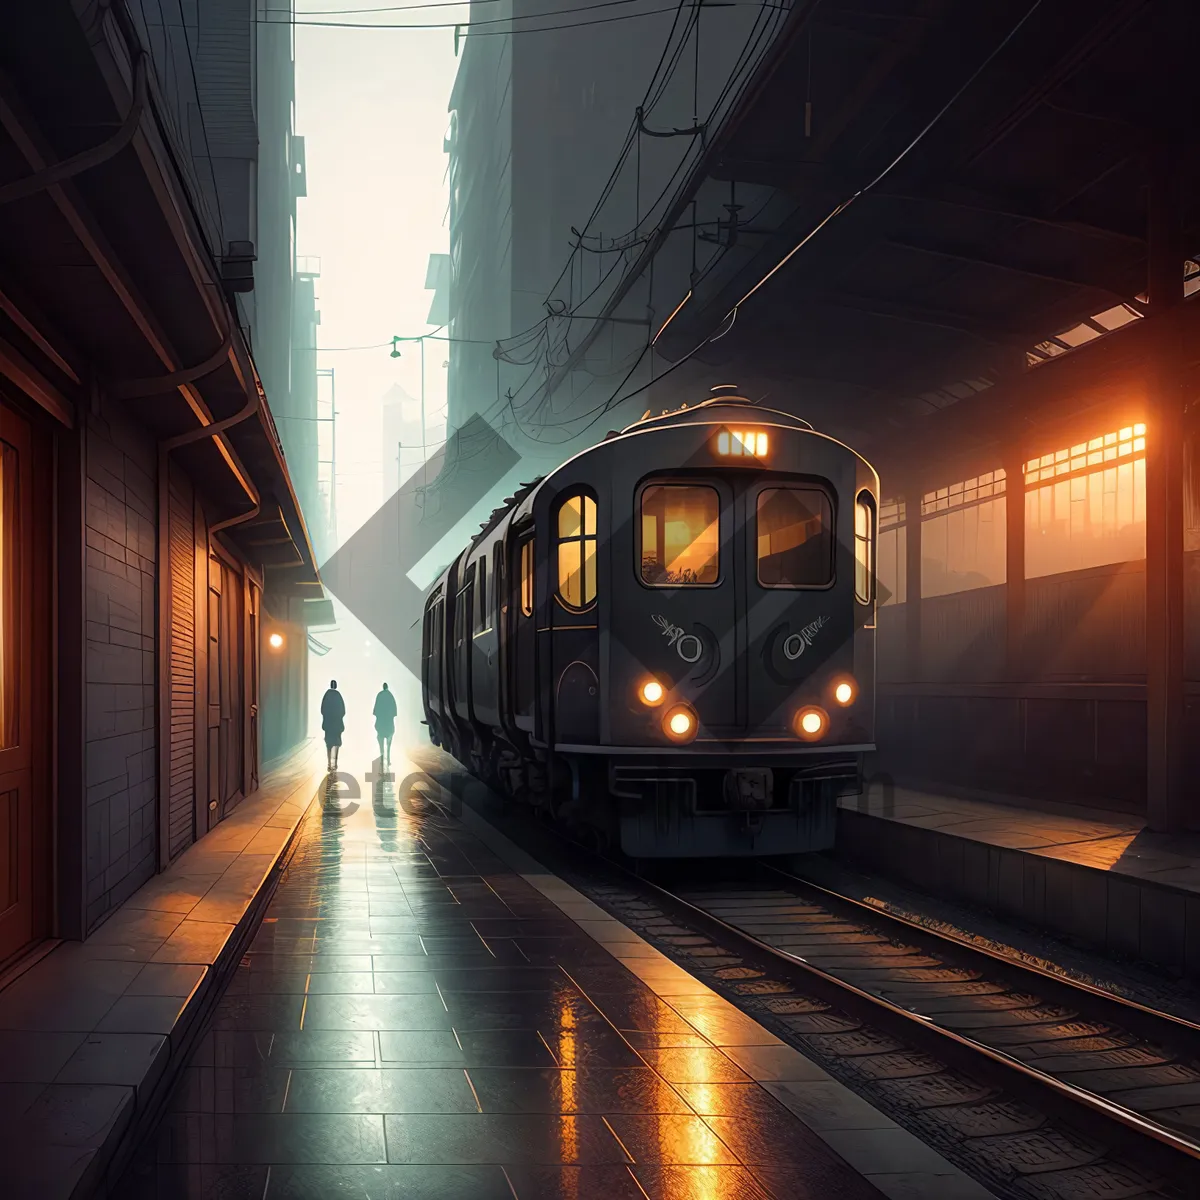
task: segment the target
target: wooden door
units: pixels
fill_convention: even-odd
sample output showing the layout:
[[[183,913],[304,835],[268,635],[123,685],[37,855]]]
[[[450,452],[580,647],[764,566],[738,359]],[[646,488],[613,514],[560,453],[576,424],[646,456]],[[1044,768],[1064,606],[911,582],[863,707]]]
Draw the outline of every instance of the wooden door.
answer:
[[[34,464],[34,437],[27,422],[9,409],[0,406],[0,963],[14,956],[32,942],[48,934],[51,875],[50,802],[44,767],[50,731],[42,700],[52,667],[47,565],[50,561],[50,469],[47,463]]]

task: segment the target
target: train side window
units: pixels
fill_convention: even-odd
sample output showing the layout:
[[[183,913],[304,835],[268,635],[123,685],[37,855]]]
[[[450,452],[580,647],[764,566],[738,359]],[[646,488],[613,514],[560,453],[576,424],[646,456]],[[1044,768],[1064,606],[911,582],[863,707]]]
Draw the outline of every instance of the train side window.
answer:
[[[873,598],[875,570],[874,555],[875,523],[875,507],[870,493],[863,491],[858,494],[855,506],[855,587],[856,599],[863,604],[869,604]]]
[[[558,577],[558,595],[565,606],[578,611],[588,608],[595,599],[597,590],[596,567],[596,551],[597,509],[595,500],[585,494],[580,493],[565,500],[559,509],[557,557]]]
[[[524,617],[532,616],[534,608],[534,542],[532,538],[521,544],[521,612]]]
[[[476,568],[475,595],[475,615],[474,630],[476,634],[483,632],[488,628],[487,613],[487,586],[486,559],[482,557],[477,561]]]
[[[641,577],[645,583],[657,586],[711,586],[719,582],[720,499],[716,489],[709,486],[664,484],[646,486],[641,495]]]
[[[757,501],[757,575],[760,586],[790,588],[824,588],[833,582],[833,518],[831,501],[825,491],[815,488],[768,488],[759,493]]]
[[[504,548],[502,542],[498,542],[493,549],[493,564],[492,568],[495,627],[498,631],[502,624],[505,607],[504,566]]]

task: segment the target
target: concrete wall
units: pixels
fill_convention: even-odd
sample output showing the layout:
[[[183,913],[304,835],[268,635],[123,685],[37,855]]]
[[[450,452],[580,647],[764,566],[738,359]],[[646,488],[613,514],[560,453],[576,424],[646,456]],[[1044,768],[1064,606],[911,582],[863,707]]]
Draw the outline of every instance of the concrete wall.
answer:
[[[156,451],[150,436],[112,411],[89,417],[84,436],[85,480],[85,736],[83,778],[85,793],[85,926],[89,930],[154,874],[157,867],[155,663]]]

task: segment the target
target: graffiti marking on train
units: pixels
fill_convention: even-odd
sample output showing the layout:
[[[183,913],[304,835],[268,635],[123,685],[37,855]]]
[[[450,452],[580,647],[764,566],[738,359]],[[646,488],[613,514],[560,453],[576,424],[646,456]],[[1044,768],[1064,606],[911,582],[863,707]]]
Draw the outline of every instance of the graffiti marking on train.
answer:
[[[693,664],[700,660],[703,653],[703,644],[697,636],[685,633],[682,627],[675,625],[659,613],[652,616],[653,622],[660,628],[664,636],[685,663]]]
[[[830,618],[826,616],[821,616],[804,627],[797,633],[792,634],[786,638],[783,644],[783,651],[786,658],[790,661],[794,661],[800,658],[808,647],[812,645],[819,630],[829,622]]]

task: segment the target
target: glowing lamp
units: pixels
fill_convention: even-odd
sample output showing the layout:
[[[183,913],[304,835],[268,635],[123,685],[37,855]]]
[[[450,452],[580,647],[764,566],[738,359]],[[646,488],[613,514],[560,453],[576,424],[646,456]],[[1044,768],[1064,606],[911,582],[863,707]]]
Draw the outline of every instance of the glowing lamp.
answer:
[[[662,684],[654,679],[649,679],[643,683],[639,691],[639,697],[644,705],[651,707],[661,704],[665,696],[665,690]]]
[[[268,637],[268,642],[271,648],[278,650],[283,646],[284,639],[280,633],[273,633]]]
[[[827,731],[828,719],[826,715],[821,709],[814,706],[810,706],[800,710],[796,715],[794,725],[797,735],[803,739],[811,741],[817,740]]]
[[[854,686],[851,682],[843,680],[837,684],[834,690],[834,696],[836,701],[843,706],[848,705],[853,701],[855,694],[855,690]]]
[[[765,432],[756,430],[722,430],[717,437],[717,454],[722,457],[747,458],[763,459],[767,456],[769,444],[768,436]]]
[[[680,705],[671,709],[666,715],[663,722],[663,729],[668,738],[677,743],[682,743],[690,741],[694,738],[697,731],[698,723],[695,713],[686,705]]]

